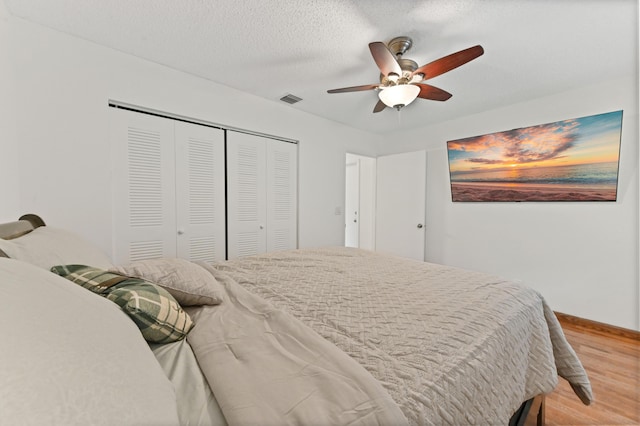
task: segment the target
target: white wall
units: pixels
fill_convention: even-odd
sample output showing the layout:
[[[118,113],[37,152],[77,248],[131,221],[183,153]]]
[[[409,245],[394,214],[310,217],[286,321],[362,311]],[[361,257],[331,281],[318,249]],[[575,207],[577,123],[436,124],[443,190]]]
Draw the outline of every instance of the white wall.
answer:
[[[566,92],[420,129],[392,136],[393,143],[381,143],[380,153],[403,152],[426,148],[428,152],[427,179],[427,228],[426,257],[429,261],[489,272],[508,278],[521,280],[540,291],[557,311],[636,330],[640,329],[638,322],[638,205],[639,199],[638,170],[638,77],[637,70],[631,72],[628,78],[605,82],[597,86]],[[618,201],[602,203],[452,203],[445,141],[612,111],[624,109],[619,177]]]
[[[342,245],[344,240],[344,218],[333,213],[338,206],[344,212],[344,160],[346,150],[373,154],[379,137],[304,113],[278,101],[272,102],[230,88],[11,17],[1,21],[3,35],[8,31],[13,40],[9,47],[2,46],[3,67],[0,75],[3,90],[8,84],[16,90],[13,97],[17,137],[0,133],[2,154],[16,151],[25,158],[12,171],[1,174],[21,183],[19,199],[0,212],[4,219],[14,220],[14,212],[32,212],[40,214],[51,225],[76,230],[109,252],[111,247],[111,183],[108,138],[109,127],[108,100],[112,99],[232,126],[299,140],[299,246]],[[8,78],[5,68],[11,68],[14,74]]]
[[[5,222],[15,220],[19,217],[21,213],[18,207],[19,201],[19,182],[15,178],[18,173],[18,151],[16,141],[16,132],[14,110],[12,103],[14,98],[13,73],[12,67],[6,65],[10,63],[10,46],[12,42],[10,26],[10,18],[3,2],[0,2],[0,65],[0,113],[0,222]]]

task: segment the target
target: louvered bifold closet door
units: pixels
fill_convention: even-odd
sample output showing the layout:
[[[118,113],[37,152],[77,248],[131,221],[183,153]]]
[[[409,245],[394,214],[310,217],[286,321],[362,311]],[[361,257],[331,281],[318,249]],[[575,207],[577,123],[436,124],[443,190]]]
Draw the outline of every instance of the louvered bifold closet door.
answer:
[[[113,243],[114,263],[119,264],[137,260],[161,257],[176,257],[175,178],[174,127],[172,121],[161,118],[119,109],[111,109],[111,119],[110,134],[113,156],[113,171],[114,239]]]
[[[261,253],[266,251],[266,139],[258,136],[231,131],[227,131],[227,202],[228,224],[227,232],[228,254],[229,259]]]
[[[183,122],[175,122],[176,157],[177,241],[177,255],[182,258],[210,262],[225,260],[225,173],[224,130]]]
[[[297,247],[297,144],[274,140],[268,140],[267,149],[267,251],[273,251],[293,249]]]

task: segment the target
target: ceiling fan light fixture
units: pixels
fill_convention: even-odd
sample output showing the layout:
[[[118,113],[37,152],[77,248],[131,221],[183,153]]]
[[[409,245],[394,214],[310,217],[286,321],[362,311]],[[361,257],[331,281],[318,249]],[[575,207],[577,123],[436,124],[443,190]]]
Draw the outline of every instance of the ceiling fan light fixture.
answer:
[[[378,93],[379,99],[386,105],[393,108],[399,109],[409,104],[415,100],[420,92],[420,88],[418,86],[411,84],[403,84],[399,85],[391,86],[385,88]]]

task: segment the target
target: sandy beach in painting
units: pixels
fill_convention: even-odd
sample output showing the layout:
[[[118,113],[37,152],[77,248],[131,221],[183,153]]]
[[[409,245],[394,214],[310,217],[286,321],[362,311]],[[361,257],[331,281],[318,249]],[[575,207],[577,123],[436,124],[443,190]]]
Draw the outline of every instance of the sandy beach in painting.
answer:
[[[472,202],[513,201],[616,201],[616,186],[600,186],[602,187],[555,184],[527,184],[475,182],[452,182],[452,193],[453,201]]]

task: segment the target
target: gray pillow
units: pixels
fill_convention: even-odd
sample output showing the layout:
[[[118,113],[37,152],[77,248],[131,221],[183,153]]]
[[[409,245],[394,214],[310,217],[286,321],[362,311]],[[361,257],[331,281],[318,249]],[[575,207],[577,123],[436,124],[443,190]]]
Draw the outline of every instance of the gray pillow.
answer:
[[[160,258],[154,259],[137,261],[124,266],[117,266],[110,269],[111,271],[133,277],[141,278],[152,282],[164,288],[183,306],[213,305],[220,304],[224,297],[224,290],[222,286],[208,271],[196,264],[180,258]]]

